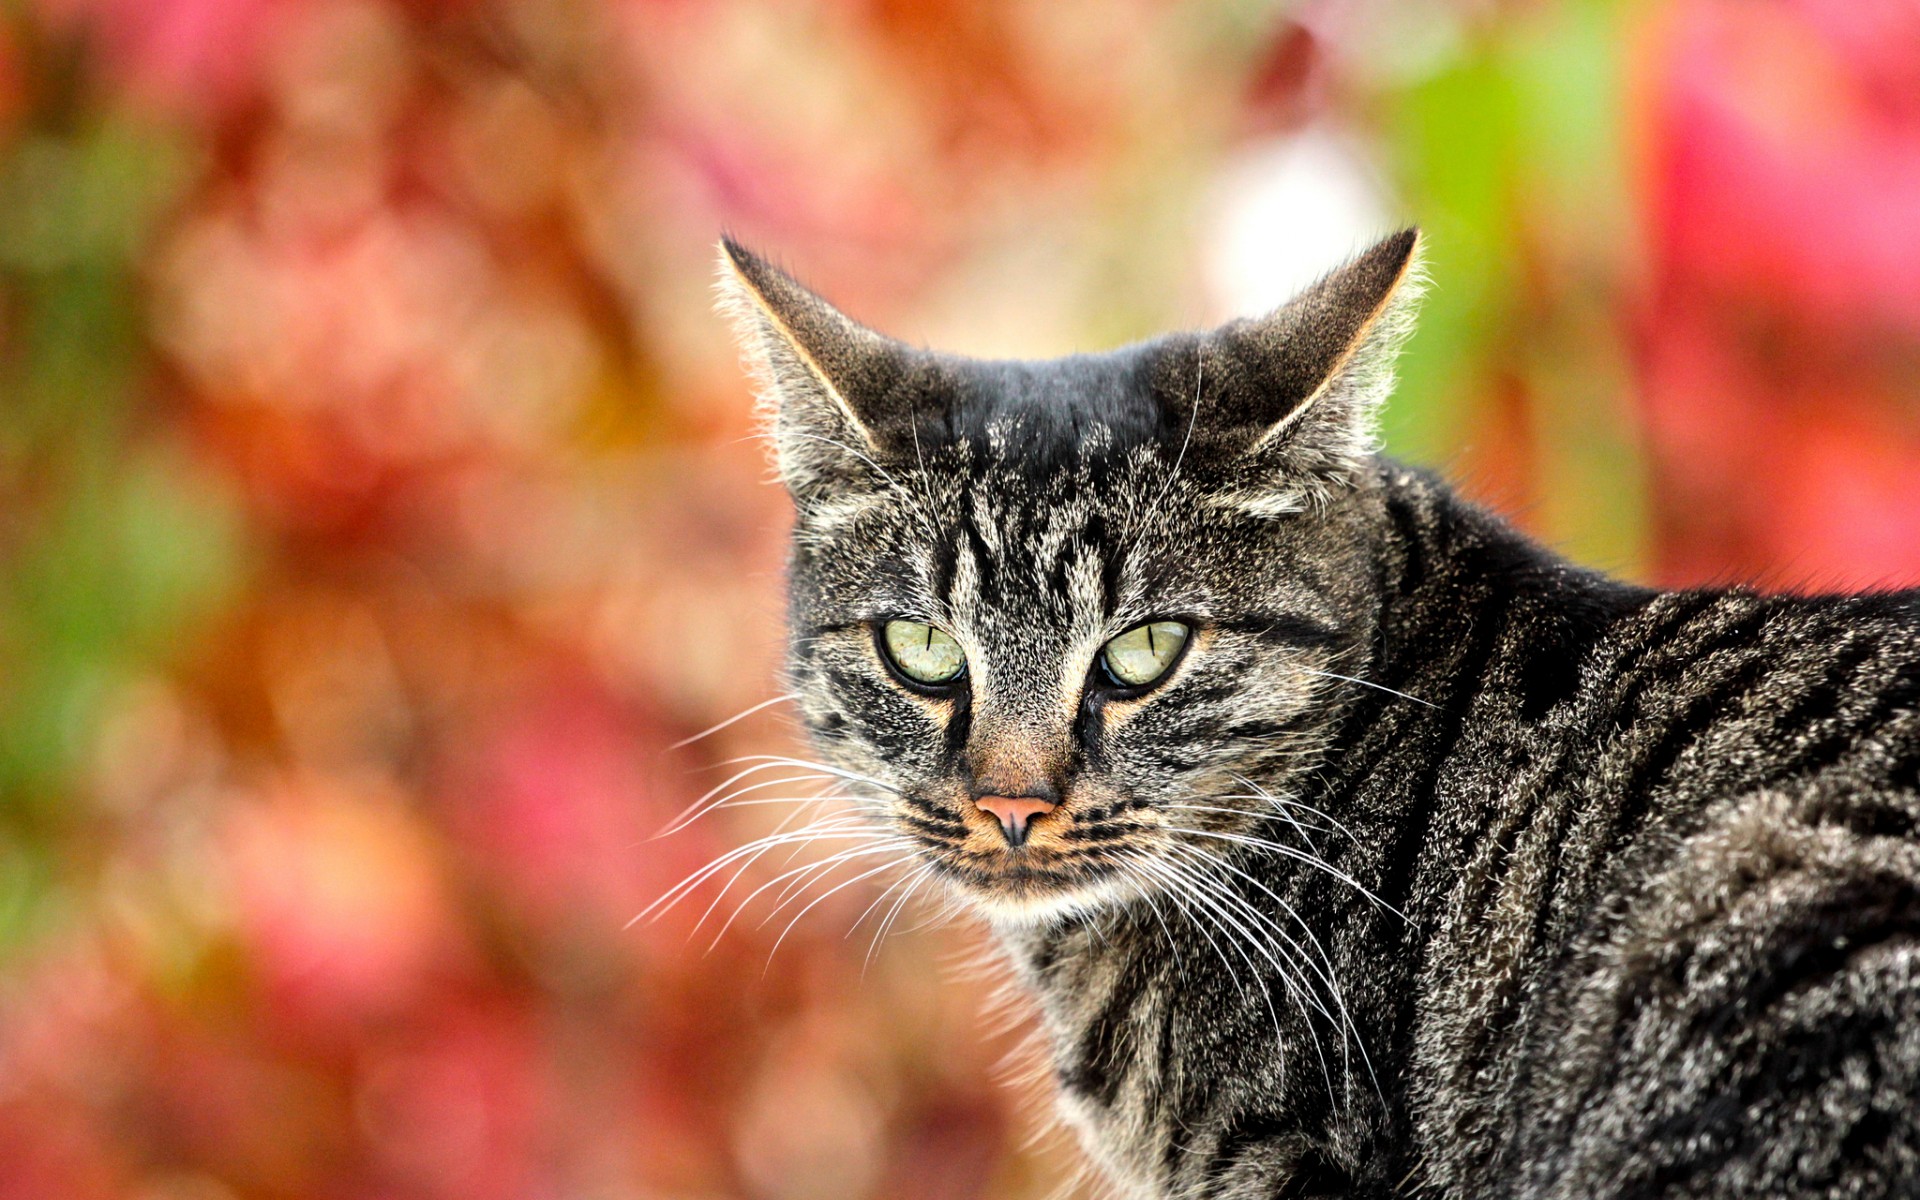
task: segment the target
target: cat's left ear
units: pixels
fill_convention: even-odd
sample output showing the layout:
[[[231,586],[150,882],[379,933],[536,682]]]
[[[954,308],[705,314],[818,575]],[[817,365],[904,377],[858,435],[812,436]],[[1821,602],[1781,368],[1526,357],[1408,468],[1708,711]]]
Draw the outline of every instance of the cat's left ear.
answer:
[[[1296,478],[1303,474],[1330,479],[1350,471],[1377,448],[1377,415],[1394,383],[1394,360],[1411,329],[1421,286],[1419,230],[1409,228],[1389,236],[1326,275],[1288,303],[1264,317],[1235,321],[1215,331],[1200,344],[1201,373],[1212,378],[1204,393],[1221,411],[1198,413],[1199,422],[1227,440],[1249,464],[1271,465]]]

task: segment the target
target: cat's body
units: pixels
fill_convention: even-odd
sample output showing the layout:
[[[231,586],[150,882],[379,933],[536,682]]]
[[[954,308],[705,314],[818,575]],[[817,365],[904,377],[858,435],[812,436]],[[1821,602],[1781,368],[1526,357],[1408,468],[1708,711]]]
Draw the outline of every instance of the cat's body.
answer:
[[[1141,1196],[1747,1197],[1920,1195],[1920,594],[1803,598],[1636,589],[1569,566],[1426,476],[1371,454],[1368,421],[1385,392],[1414,241],[1406,235],[1377,248],[1271,319],[1055,365],[972,364],[900,348],[852,325],[744,251],[730,250],[778,405],[776,440],[801,512],[793,561],[794,675],[808,722],[833,768],[995,922],[1050,1039],[1064,1112],[1116,1189]],[[1116,677],[1101,656],[1150,623],[1185,633],[1144,684]],[[888,641],[902,622],[966,656],[965,673],[932,679]]]
[[[1296,795],[1347,828],[1315,839],[1320,855],[1401,915],[1298,859],[1253,854],[1223,880],[1249,908],[1286,927],[1282,902],[1311,917],[1369,1061],[1334,1022],[1290,1003],[1267,962],[1212,945],[1178,904],[1006,931],[1024,980],[1040,1002],[1067,1110],[1104,1166],[1146,1196],[1834,1196],[1907,1194],[1920,1180],[1920,842],[1920,595],[1798,600],[1736,592],[1654,593],[1575,572],[1423,476],[1382,463],[1382,638],[1360,674],[1432,705],[1349,684],[1321,767]],[[1259,987],[1270,989],[1285,1037],[1284,1066]],[[1181,958],[1170,956],[1163,919],[1183,928]]]

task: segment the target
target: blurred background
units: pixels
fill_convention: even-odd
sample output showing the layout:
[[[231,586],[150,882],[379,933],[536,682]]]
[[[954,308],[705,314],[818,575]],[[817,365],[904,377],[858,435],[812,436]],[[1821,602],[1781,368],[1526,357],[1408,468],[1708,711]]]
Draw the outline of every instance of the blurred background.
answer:
[[[793,923],[765,897],[715,940],[738,895],[712,879],[660,922],[627,922],[677,881],[785,815],[746,807],[649,840],[744,756],[794,747],[778,704],[685,747],[674,744],[776,695],[785,499],[769,479],[726,328],[710,313],[715,236],[724,227],[789,263],[855,315],[905,337],[981,354],[1060,354],[1262,309],[1396,223],[1425,225],[1435,285],[1387,426],[1392,450],[1439,466],[1566,553],[1646,581],[1830,588],[1920,582],[1920,14],[1912,0],[1365,0],[1287,5],[1235,0],[5,0],[0,3],[0,1196],[12,1200],[1044,1197],[1070,1177],[1076,1152],[1043,1132],[1044,1088],[1004,1065],[1021,1023],[989,1014],[965,921],[872,942],[891,901],[877,878],[847,887]]]

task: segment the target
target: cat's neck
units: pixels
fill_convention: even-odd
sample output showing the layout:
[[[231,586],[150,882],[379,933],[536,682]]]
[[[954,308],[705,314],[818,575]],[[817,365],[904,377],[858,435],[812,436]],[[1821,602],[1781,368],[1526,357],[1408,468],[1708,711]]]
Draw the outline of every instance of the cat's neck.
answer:
[[[1522,720],[1538,717],[1572,690],[1583,654],[1619,616],[1645,602],[1654,593],[1575,564],[1543,546],[1499,516],[1460,496],[1438,475],[1381,458],[1368,496],[1379,575],[1380,620],[1367,671],[1371,681],[1418,698],[1431,714],[1458,709],[1491,670],[1507,685],[1500,692]],[[1529,632],[1523,641],[1507,635],[1523,622]]]

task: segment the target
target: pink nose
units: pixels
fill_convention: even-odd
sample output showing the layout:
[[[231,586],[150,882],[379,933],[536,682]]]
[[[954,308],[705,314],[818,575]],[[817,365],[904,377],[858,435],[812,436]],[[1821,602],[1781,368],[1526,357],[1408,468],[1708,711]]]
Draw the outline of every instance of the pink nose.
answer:
[[[996,817],[1010,846],[1018,847],[1024,844],[1033,818],[1051,812],[1058,806],[1054,803],[1034,797],[1008,797],[990,795],[978,797],[975,801],[978,808]]]

